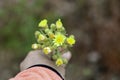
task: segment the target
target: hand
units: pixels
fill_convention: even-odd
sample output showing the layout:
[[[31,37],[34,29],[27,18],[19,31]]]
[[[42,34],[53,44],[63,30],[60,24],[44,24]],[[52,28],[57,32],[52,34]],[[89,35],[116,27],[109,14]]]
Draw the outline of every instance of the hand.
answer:
[[[55,69],[61,74],[64,79],[65,75],[65,66],[67,65],[63,65],[58,67],[56,66],[54,61],[50,60],[50,58],[44,54],[43,53],[41,50],[33,50],[35,51],[30,51],[24,60],[21,62],[20,67],[21,70],[24,70],[31,66],[38,64],[44,64],[49,66]],[[67,52],[63,54],[63,55],[61,56],[65,58],[69,61],[71,57],[71,53],[69,52]]]

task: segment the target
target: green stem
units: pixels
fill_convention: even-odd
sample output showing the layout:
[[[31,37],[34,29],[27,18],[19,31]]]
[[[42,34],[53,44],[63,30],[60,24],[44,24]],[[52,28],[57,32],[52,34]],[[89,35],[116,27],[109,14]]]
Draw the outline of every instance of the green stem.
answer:
[[[56,52],[57,51],[56,53],[59,58],[61,58],[61,56],[59,50],[57,48]]]

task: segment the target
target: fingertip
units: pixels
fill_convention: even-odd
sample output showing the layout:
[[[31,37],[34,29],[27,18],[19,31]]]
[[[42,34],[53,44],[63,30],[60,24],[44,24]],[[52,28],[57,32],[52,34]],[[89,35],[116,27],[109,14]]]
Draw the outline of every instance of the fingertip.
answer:
[[[67,52],[62,55],[62,57],[68,60],[69,61],[71,59],[72,55],[70,51]]]

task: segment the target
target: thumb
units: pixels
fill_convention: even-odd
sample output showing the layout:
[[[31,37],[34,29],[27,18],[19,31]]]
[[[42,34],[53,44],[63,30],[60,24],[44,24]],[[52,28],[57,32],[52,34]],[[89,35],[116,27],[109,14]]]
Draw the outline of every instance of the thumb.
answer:
[[[63,54],[62,53],[62,57],[68,60],[69,61],[71,59],[72,55],[70,51],[67,52]]]

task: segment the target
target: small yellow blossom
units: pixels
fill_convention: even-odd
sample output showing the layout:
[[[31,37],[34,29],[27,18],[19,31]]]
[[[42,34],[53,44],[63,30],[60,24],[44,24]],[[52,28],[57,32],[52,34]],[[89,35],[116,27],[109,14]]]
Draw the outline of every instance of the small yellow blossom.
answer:
[[[53,51],[49,48],[51,47],[45,47],[43,50],[44,54],[48,54],[52,52]]]
[[[39,47],[39,45],[35,43],[33,44],[32,45],[32,49],[38,49]]]
[[[59,66],[63,64],[63,60],[60,58],[59,57],[56,61],[56,65]]]
[[[67,39],[67,43],[71,45],[75,44],[75,40],[73,35],[72,35],[68,38]]]
[[[40,27],[44,27],[42,28],[47,27],[47,20],[45,19],[41,21],[38,26]]]
[[[66,38],[63,34],[56,34],[55,37],[54,42],[53,40],[54,44],[54,45],[59,46],[61,46],[64,42]]]
[[[61,19],[59,19],[56,21],[56,25],[57,29],[59,29],[63,27],[63,23],[62,25]]]
[[[38,40],[41,41],[45,40],[46,37],[44,35],[40,34],[38,37]]]

